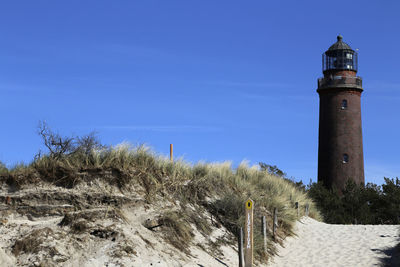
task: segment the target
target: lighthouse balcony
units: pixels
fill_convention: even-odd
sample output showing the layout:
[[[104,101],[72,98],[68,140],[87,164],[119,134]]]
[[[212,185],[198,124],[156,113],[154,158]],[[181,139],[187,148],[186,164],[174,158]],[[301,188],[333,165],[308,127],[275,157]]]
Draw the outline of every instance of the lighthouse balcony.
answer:
[[[362,79],[361,77],[351,76],[330,76],[328,77],[319,78],[318,81],[318,89],[335,88],[355,88],[363,90],[362,89]]]

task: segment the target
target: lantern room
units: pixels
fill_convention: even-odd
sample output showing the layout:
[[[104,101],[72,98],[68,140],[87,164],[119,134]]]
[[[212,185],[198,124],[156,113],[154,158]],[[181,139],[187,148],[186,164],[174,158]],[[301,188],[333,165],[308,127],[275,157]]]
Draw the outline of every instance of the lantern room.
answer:
[[[332,45],[322,56],[323,73],[325,74],[330,73],[334,71],[344,70],[357,72],[358,66],[358,56],[357,52],[352,49],[349,45],[342,41],[343,38],[340,34],[337,38],[337,42]]]

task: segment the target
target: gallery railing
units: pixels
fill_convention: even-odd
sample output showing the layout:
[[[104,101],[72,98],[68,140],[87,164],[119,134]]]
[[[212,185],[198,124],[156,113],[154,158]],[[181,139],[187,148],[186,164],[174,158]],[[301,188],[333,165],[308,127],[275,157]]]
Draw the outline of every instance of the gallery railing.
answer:
[[[362,86],[362,79],[361,77],[353,76],[330,76],[332,77],[327,77],[319,78],[318,81],[318,88],[331,87],[331,86],[336,87],[349,87],[354,86],[357,88],[361,88]]]

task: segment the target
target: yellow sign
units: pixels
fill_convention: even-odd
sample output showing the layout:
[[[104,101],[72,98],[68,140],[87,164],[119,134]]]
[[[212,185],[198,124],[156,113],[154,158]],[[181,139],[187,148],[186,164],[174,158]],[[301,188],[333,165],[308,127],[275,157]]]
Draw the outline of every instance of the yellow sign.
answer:
[[[253,203],[254,202],[250,199],[246,201],[246,209],[252,209]]]

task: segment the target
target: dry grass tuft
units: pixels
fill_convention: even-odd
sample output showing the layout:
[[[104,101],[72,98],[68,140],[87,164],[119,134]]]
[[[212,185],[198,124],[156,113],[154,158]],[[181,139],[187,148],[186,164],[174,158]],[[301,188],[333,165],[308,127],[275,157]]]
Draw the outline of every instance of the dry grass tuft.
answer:
[[[159,222],[162,226],[165,237],[166,240],[175,247],[187,253],[189,253],[188,247],[189,249],[190,243],[193,237],[192,227],[183,214],[175,211],[167,211],[160,217]]]
[[[41,246],[44,241],[48,238],[48,236],[53,234],[53,231],[49,228],[41,228],[43,229],[38,229],[33,231],[27,235],[20,239],[16,241],[12,248],[12,253],[16,256],[17,256],[21,253],[37,253],[41,250],[42,250]]]

